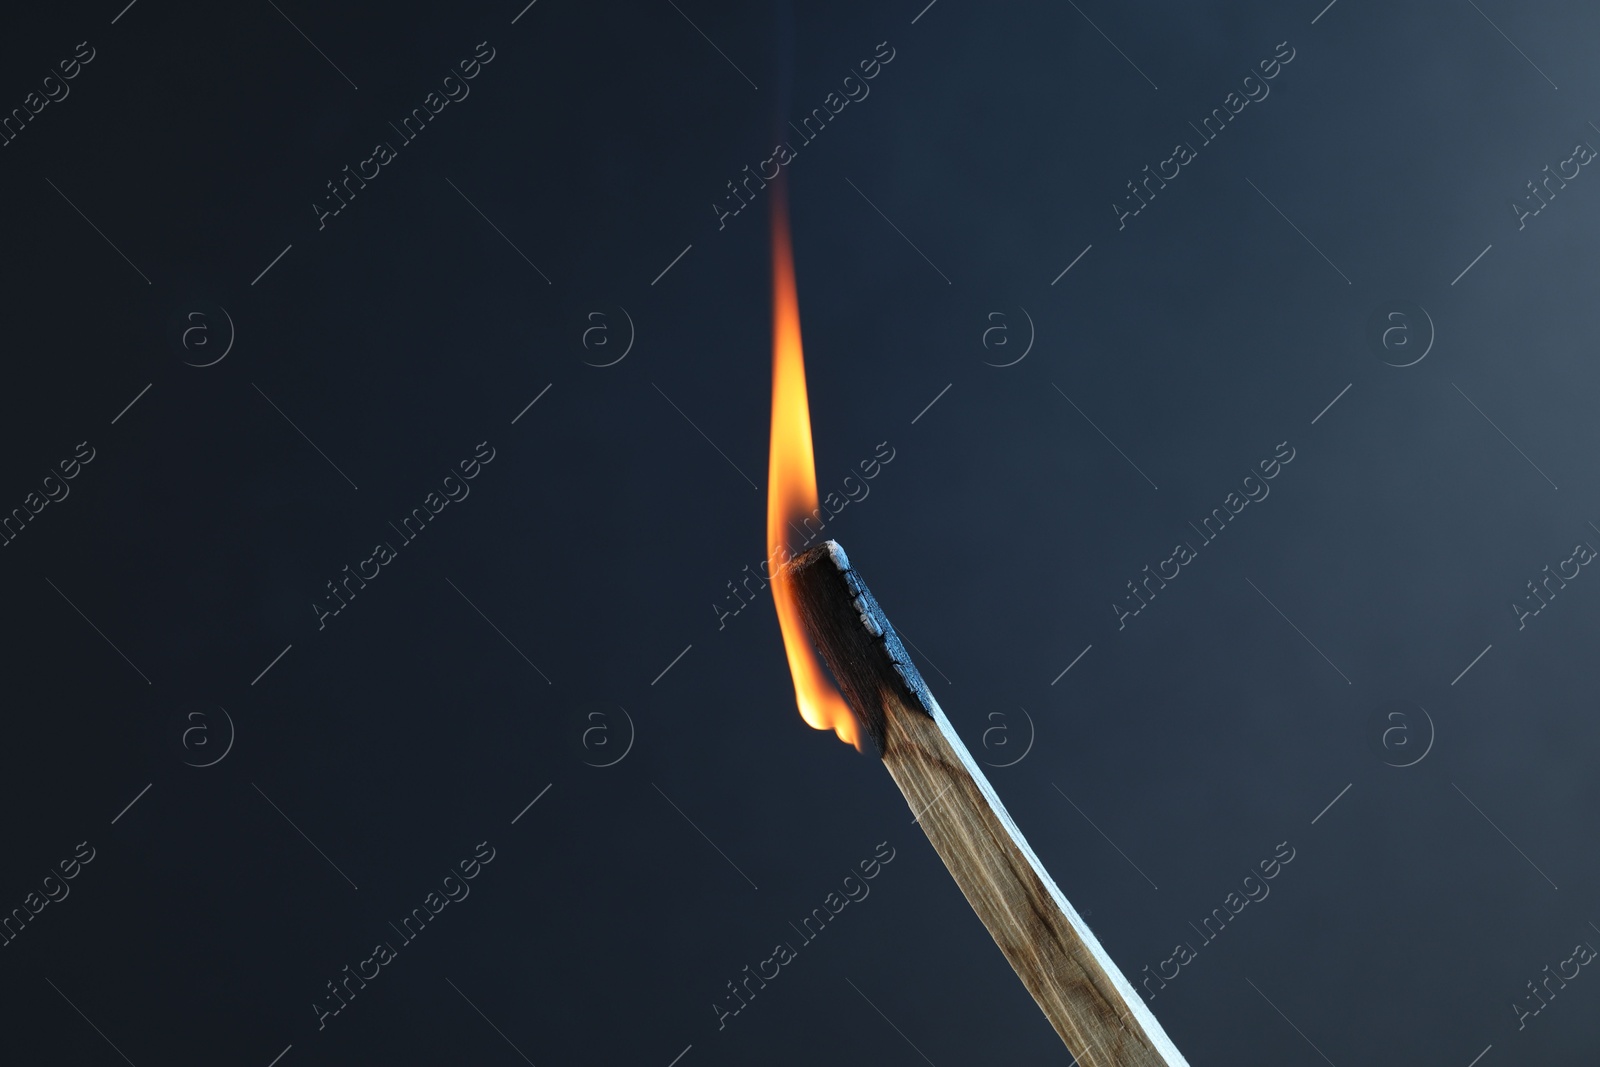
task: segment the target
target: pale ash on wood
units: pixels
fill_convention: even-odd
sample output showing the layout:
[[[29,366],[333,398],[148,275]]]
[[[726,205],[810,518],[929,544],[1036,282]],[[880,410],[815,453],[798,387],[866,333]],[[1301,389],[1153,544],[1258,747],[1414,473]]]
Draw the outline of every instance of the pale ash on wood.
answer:
[[[1188,1067],[1182,1055],[1039,861],[930,693],[881,609],[836,543],[829,542],[798,557],[788,566],[808,632],[928,837],[972,907],[1063,1041],[1083,1067]]]

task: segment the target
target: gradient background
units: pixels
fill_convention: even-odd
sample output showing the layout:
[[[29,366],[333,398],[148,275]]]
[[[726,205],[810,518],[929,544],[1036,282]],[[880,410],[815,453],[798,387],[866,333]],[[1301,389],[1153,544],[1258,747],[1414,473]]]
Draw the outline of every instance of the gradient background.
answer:
[[[1199,955],[1150,1005],[1192,1064],[1583,1064],[1600,1044],[1600,978],[1580,977],[1519,1031],[1513,1003],[1585,938],[1599,944],[1594,649],[1600,582],[1586,570],[1521,631],[1510,605],[1584,538],[1600,546],[1594,240],[1600,185],[1588,168],[1520,232],[1509,200],[1597,132],[1596,10],[1574,3],[1073,5],[676,3],[316,6],[115,1],[12,13],[0,38],[0,106],[12,108],[85,38],[98,55],[0,156],[5,211],[1,511],[17,506],[84,439],[97,457],[0,555],[6,626],[0,909],[9,912],[85,839],[96,860],[0,954],[0,1048],[7,1063],[562,1064],[1070,1063],[1069,1057],[931,851],[886,772],[799,720],[768,595],[727,619],[726,583],[762,557],[771,342],[766,200],[718,228],[710,204],[884,40],[896,58],[788,169],[819,481],[830,490],[886,440],[896,456],[826,531],[846,545],[977,757],[1039,854],[1133,981],[1188,941]],[[310,204],[483,39],[497,51],[470,90],[319,233]],[[311,603],[485,439],[497,458],[345,611],[318,630]],[[496,860],[324,1030],[310,1006],[483,840]],[[884,840],[897,858],[750,1006],[719,1030],[713,1003]],[[1296,51],[1270,88],[1120,232],[1111,205],[1284,40]],[[1284,440],[1296,459],[1122,631],[1111,605]],[[1211,945],[1195,925],[1284,841],[1296,858]],[[1411,310],[1402,351],[1369,342],[1368,318],[1398,300]],[[193,311],[208,313],[209,349],[179,343]]]

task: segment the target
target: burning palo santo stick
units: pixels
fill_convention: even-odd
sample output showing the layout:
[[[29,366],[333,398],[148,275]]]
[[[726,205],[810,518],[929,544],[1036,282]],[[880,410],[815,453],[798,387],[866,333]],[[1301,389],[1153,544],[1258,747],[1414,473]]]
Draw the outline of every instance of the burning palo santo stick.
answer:
[[[1063,1041],[1084,1067],[1185,1067],[1187,1063],[1041,863],[932,696],[879,605],[837,543],[829,541],[794,558],[784,570],[805,627],[926,834],[967,899]]]
[[[821,529],[793,260],[782,186],[774,187],[772,203],[774,313],[773,392],[767,526],[771,586],[801,715],[811,727],[829,729],[861,750],[861,731],[869,736],[928,837],[973,908],[1079,1064],[1089,1067],[1188,1067],[1186,1061],[1042,865],[933,698],[889,622],[839,546],[832,540],[792,558],[784,546],[797,523]],[[818,647],[844,693],[844,698],[828,683],[812,649]]]

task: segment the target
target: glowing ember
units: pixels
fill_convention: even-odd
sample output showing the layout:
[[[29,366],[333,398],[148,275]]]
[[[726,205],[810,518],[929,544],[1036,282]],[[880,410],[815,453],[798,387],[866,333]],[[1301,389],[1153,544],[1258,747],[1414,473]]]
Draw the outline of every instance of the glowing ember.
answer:
[[[833,729],[840,739],[860,749],[859,733],[854,714],[826,677],[805,633],[788,573],[781,566],[790,557],[786,547],[789,524],[812,518],[819,507],[793,259],[785,198],[779,189],[772,202],[773,310],[773,390],[768,489],[767,539],[771,553],[768,570],[772,577],[772,591],[801,716],[814,729]]]

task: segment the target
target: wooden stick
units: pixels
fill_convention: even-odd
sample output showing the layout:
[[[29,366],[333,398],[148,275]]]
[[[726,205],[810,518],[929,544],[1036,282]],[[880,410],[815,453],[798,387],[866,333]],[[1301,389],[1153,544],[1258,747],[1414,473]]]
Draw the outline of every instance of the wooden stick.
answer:
[[[934,699],[883,612],[836,542],[830,541],[795,558],[786,567],[809,634],[934,847],[984,925],[1066,1045],[1083,1067],[1188,1067],[1182,1055],[1042,865]]]

